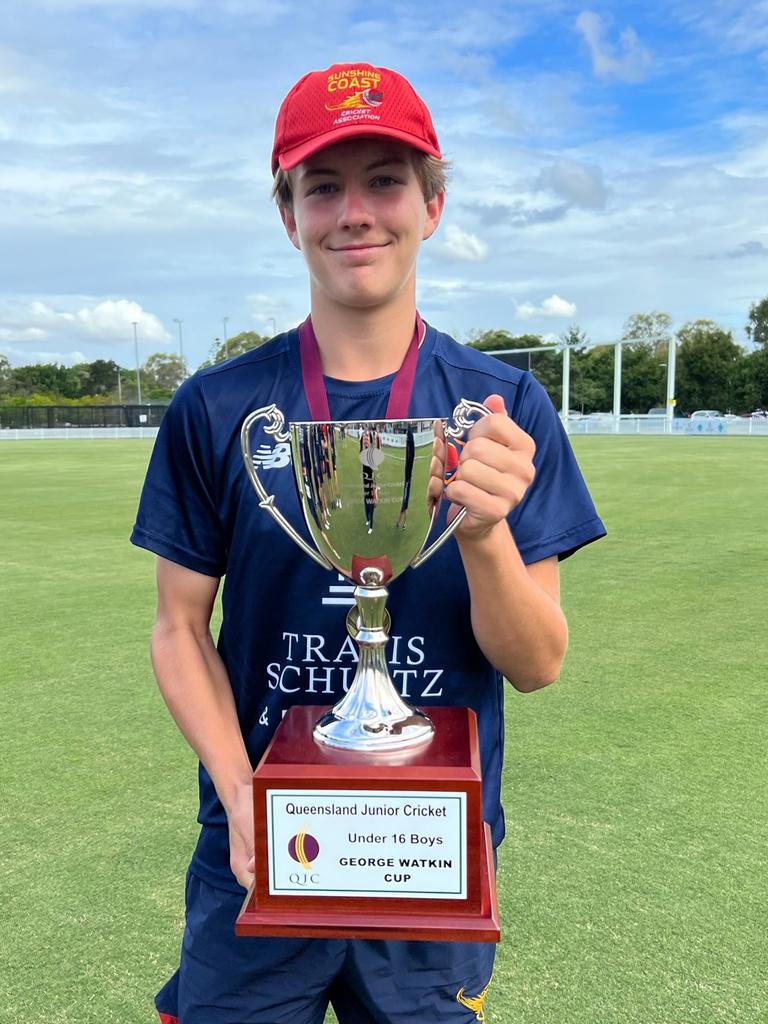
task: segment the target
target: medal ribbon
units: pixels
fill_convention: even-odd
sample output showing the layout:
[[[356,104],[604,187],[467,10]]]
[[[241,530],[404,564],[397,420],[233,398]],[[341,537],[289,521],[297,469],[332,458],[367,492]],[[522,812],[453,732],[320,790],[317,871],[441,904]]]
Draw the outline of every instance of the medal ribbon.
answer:
[[[312,420],[326,422],[332,420],[323,375],[319,348],[310,317],[299,326],[300,355],[303,384]],[[407,418],[417,368],[419,348],[425,333],[425,326],[417,311],[414,333],[402,364],[393,380],[384,419],[402,419]]]

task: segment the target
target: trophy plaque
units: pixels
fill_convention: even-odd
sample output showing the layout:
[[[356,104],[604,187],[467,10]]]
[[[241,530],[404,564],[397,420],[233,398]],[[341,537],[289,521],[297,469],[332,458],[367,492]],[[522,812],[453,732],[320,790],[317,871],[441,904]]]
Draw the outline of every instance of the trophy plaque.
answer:
[[[308,556],[355,584],[354,605],[347,615],[347,630],[360,649],[356,675],[346,695],[333,707],[295,706],[287,712],[253,775],[256,878],[235,925],[237,935],[500,941],[490,828],[482,819],[482,784],[475,714],[468,708],[430,708],[430,717],[402,700],[390,677],[385,654],[390,629],[386,585],[409,567],[418,567],[443,544],[464,517],[463,509],[437,539],[426,546],[439,503],[429,497],[435,431],[442,431],[445,442],[462,435],[487,408],[462,399],[449,422],[413,419],[285,423],[282,413],[273,405],[252,412],[242,424],[241,443],[246,470],[264,508]],[[257,421],[265,421],[264,432],[289,443],[297,492],[312,545],[288,522],[262,484],[253,459],[250,434]]]

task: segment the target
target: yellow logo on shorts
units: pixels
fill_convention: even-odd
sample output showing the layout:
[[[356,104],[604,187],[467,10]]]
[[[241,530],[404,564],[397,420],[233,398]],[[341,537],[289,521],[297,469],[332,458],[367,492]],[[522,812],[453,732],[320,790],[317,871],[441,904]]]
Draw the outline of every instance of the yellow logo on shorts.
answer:
[[[463,986],[456,995],[456,1000],[462,1005],[475,1012],[477,1021],[481,1022],[485,1020],[484,1007],[490,985],[490,980],[488,984],[477,996],[464,996],[465,990]]]

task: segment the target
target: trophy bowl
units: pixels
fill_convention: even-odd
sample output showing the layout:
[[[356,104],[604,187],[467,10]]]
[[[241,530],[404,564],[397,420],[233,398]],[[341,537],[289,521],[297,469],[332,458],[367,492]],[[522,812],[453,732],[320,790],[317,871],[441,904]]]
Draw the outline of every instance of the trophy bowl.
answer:
[[[291,423],[290,434],[294,473],[307,528],[319,552],[341,574],[360,585],[366,585],[361,575],[365,568],[379,567],[384,585],[401,574],[423,547],[432,525],[435,505],[428,500],[434,433],[432,420],[402,420],[381,422],[363,421],[344,423]]]

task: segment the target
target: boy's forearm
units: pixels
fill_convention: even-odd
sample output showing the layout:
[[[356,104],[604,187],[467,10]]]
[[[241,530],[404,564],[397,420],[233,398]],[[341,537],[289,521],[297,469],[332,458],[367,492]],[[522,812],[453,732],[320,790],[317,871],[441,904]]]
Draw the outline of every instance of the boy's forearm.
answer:
[[[158,622],[153,632],[151,646],[152,661],[159,688],[175,722],[209,773],[223,806],[227,809],[235,802],[242,787],[251,785],[252,770],[239,725],[228,675],[210,635],[199,635],[189,628],[164,625]]]
[[[478,644],[488,659],[519,691],[532,691],[553,682],[559,674],[568,641],[567,623],[558,602],[536,583],[523,562],[507,524],[502,521],[481,538],[463,538],[458,532],[457,537],[470,591],[472,628]]]

